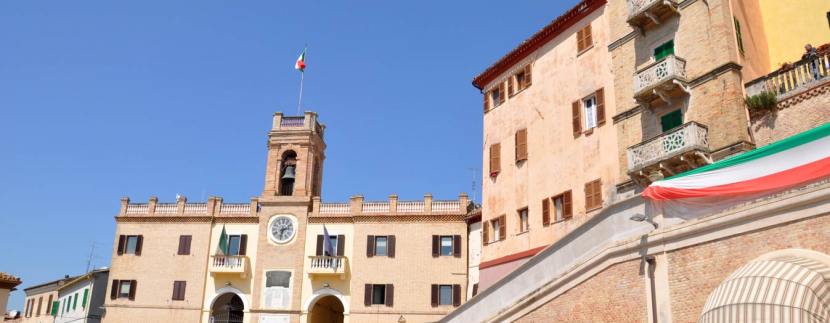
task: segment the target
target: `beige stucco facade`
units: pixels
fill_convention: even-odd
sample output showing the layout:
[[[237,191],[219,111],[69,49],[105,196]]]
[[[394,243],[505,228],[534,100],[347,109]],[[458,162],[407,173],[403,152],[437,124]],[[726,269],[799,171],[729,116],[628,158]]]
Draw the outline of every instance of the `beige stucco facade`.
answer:
[[[458,290],[466,289],[467,274],[466,231],[467,196],[462,194],[457,200],[440,201],[427,194],[422,201],[398,201],[395,195],[385,202],[364,202],[361,196],[352,197],[348,203],[321,203],[319,196],[324,156],[323,126],[317,121],[317,114],[307,112],[303,117],[286,117],[277,113],[270,132],[263,194],[244,203],[228,203],[217,197],[210,197],[206,203],[189,203],[183,196],[175,203],[161,203],[153,197],[148,203],[134,203],[125,197],[116,220],[116,234],[104,322],[260,322],[264,323],[397,320],[403,317],[408,322],[435,321],[450,311],[454,305],[432,306],[432,284],[456,286]],[[395,257],[368,257],[367,240],[369,235],[396,236]],[[459,251],[453,256],[434,257],[434,235],[457,237]],[[382,306],[364,303],[366,284],[389,286]],[[337,240],[337,255],[319,255],[324,227]],[[113,290],[116,280],[124,289]],[[467,298],[459,296],[457,306]]]

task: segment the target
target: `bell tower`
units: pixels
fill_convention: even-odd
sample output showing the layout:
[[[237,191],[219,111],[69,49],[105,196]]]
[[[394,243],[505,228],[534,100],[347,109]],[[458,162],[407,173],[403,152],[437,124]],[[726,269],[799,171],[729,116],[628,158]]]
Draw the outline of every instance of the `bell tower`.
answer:
[[[325,143],[323,137],[325,126],[320,124],[316,113],[307,111],[303,116],[285,116],[279,112],[274,114],[272,128],[268,135],[268,152],[265,176],[265,184],[262,197],[266,198],[277,197],[308,197],[319,196],[321,191]]]

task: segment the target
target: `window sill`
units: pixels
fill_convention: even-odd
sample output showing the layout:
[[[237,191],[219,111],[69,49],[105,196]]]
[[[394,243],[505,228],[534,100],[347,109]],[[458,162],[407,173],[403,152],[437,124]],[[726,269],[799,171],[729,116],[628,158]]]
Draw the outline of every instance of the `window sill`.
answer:
[[[591,208],[586,208],[586,213],[591,212],[602,209],[603,207],[601,204],[600,206],[596,206]]]
[[[592,134],[593,134],[594,130],[597,127],[592,127],[592,128],[584,130],[582,134],[586,136],[588,136]]]
[[[515,234],[515,236],[518,236],[523,235],[529,232],[529,229],[522,231]]]
[[[579,57],[581,56],[592,49],[593,47],[594,49],[594,44],[591,44],[591,45],[581,51],[578,52],[577,57]]]

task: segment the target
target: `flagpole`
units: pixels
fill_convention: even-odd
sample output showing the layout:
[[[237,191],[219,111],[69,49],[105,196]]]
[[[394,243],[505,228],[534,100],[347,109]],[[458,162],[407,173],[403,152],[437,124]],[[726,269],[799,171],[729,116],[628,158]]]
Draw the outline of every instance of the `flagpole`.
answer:
[[[303,91],[304,75],[304,71],[302,71],[301,74],[300,88],[299,93],[299,97],[297,109],[297,115],[299,116],[301,112],[301,107]]]

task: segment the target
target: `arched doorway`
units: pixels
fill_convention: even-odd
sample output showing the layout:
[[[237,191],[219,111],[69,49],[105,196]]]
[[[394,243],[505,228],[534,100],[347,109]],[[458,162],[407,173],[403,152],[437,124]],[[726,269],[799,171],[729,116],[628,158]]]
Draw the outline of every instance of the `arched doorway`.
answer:
[[[244,311],[245,307],[242,299],[237,295],[233,293],[226,293],[216,298],[211,309],[211,323],[242,323],[243,321]]]
[[[316,301],[309,312],[310,317],[309,322],[312,323],[342,323],[344,320],[344,307],[340,300],[335,296],[331,295],[327,295],[320,298]]]

